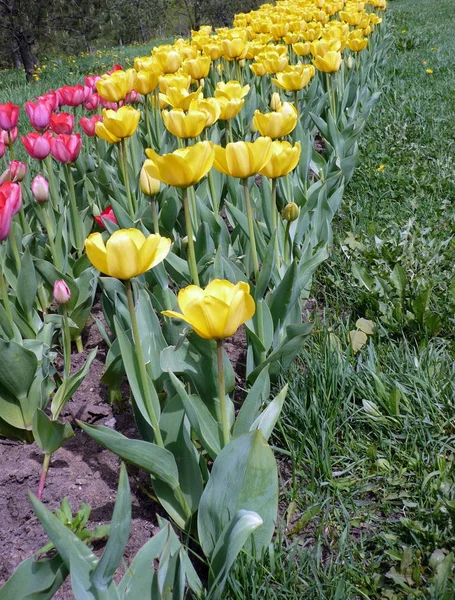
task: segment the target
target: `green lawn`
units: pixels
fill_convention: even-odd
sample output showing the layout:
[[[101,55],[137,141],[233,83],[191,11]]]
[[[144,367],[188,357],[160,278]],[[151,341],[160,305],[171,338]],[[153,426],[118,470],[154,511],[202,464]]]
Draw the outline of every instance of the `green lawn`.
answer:
[[[282,544],[276,543],[270,557],[253,571],[241,563],[232,581],[231,598],[334,600],[423,598],[444,600],[455,599],[454,557],[455,533],[455,508],[454,451],[455,445],[454,280],[455,180],[454,158],[455,137],[454,0],[398,0],[390,2],[387,16],[393,40],[381,86],[382,96],[363,135],[360,165],[346,192],[342,210],[335,224],[335,241],[331,258],[319,271],[310,315],[316,330],[289,376],[291,390],[281,434],[275,443],[291,455],[282,455]],[[351,354],[346,336],[360,316],[374,320],[378,331],[357,355]]]

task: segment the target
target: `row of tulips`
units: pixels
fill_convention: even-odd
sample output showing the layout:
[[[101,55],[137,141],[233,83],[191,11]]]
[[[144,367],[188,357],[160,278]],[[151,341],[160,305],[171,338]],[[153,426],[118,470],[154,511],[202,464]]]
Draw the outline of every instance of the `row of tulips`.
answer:
[[[183,598],[184,586],[176,584],[177,570],[196,597],[221,598],[230,567],[241,548],[258,557],[267,548],[274,533],[278,503],[278,479],[275,459],[268,442],[286,399],[286,385],[270,401],[270,393],[301,348],[312,327],[300,318],[315,269],[327,256],[332,237],[331,224],[358,159],[357,140],[378,96],[375,87],[389,42],[381,23],[384,0],[280,0],[250,13],[236,15],[233,28],[202,27],[185,40],[153,48],[150,56],[136,58],[134,70],[116,67],[108,74],[86,77],[83,84],[65,86],[26,103],[25,111],[34,131],[20,137],[29,165],[14,163],[20,108],[10,103],[0,105],[0,155],[9,154],[0,186],[1,271],[0,344],[5,367],[0,367],[0,384],[9,394],[0,397],[0,434],[38,443],[45,454],[38,495],[42,497],[52,454],[74,431],[59,421],[61,411],[88,372],[94,353],[77,373],[71,370],[71,341],[81,348],[80,335],[90,315],[97,289],[106,323],[97,322],[108,349],[103,379],[116,399],[124,376],[128,377],[134,416],[141,440],[130,440],[114,430],[79,423],[86,433],[127,462],[137,464],[152,475],[154,494],[177,527],[197,540],[209,564],[206,593],[171,525],[161,519],[163,536],[139,552],[136,565],[160,558],[160,570],[146,576],[166,583],[155,597]],[[111,578],[122,555],[129,528],[129,487],[122,468],[112,530],[124,532],[109,539],[102,559],[94,561],[89,549],[33,496],[34,509],[57,549],[58,568],[71,573],[75,598],[128,598],[130,587],[138,593],[140,576],[116,587]],[[247,335],[245,392],[240,406],[234,404],[235,373],[223,345],[243,324]],[[50,363],[50,350],[58,337],[64,358],[64,377],[57,377]],[[7,585],[20,585],[17,575]],[[72,113],[59,112],[66,105]]]

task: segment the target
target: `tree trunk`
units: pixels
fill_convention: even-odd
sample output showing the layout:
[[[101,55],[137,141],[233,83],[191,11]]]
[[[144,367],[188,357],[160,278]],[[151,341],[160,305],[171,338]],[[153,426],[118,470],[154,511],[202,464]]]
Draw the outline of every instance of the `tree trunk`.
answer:
[[[27,80],[29,81],[33,80],[33,76],[35,69],[35,65],[37,65],[37,58],[32,51],[32,46],[23,31],[21,29],[14,31],[14,36],[16,41],[18,45],[18,49],[23,67],[25,71]]]

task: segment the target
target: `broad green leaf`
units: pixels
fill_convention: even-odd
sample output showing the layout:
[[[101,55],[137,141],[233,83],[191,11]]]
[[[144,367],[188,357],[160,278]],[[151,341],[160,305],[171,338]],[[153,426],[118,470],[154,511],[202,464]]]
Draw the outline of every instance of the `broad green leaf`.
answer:
[[[256,430],[237,437],[225,446],[214,462],[210,478],[201,498],[198,514],[198,530],[200,542],[205,555],[211,557],[219,539],[232,517],[240,510],[256,511],[265,523],[252,537],[248,545],[248,551],[259,557],[272,538],[277,517],[278,501],[278,484],[277,469],[274,455],[260,431]]]
[[[22,308],[26,314],[31,311],[36,298],[37,284],[35,269],[34,267],[29,248],[27,248],[22,256],[21,265],[21,270],[18,277],[16,291],[18,300]]]
[[[121,466],[117,496],[111,523],[109,537],[104,552],[95,569],[91,578],[94,586],[98,589],[102,590],[106,590],[110,584],[122,557],[129,538],[131,519],[131,497],[130,490],[126,468],[123,463]]]
[[[35,354],[13,341],[9,342],[0,339],[0,384],[8,390],[12,395],[21,400],[25,401],[28,392],[32,384],[37,368],[38,362]]]
[[[235,422],[233,432],[234,438],[249,431],[252,424],[258,416],[261,406],[267,402],[270,392],[269,366],[265,366],[261,371],[243,402]]]
[[[167,483],[173,489],[179,488],[178,471],[173,455],[166,449],[152,443],[140,440],[136,440],[127,438],[120,433],[103,426],[98,426],[90,425],[77,421],[81,428],[91,437],[104,447],[110,450],[115,454],[124,460],[144,469],[149,473]]]
[[[62,584],[68,574],[68,570],[64,563],[58,554],[50,559],[35,560],[34,557],[30,557],[20,563],[10,578],[0,589],[0,600],[50,600],[55,594]]]
[[[251,425],[250,431],[256,430],[261,430],[264,437],[267,442],[271,435],[281,413],[282,409],[287,393],[288,385],[286,385],[281,391]]]
[[[227,525],[218,540],[213,552],[213,556],[210,562],[210,568],[209,591],[207,596],[207,600],[222,600],[224,588],[230,570],[235,560],[250,536],[255,530],[263,525],[263,520],[255,511],[239,510],[237,513]]]
[[[70,424],[51,420],[39,407],[34,414],[32,425],[32,429],[35,441],[44,453],[51,454],[61,447],[66,439],[74,436],[74,433]]]

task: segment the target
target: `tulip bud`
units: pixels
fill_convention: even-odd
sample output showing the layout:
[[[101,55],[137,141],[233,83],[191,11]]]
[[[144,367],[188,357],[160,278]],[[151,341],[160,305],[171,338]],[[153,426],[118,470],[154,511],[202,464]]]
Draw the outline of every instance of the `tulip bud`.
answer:
[[[53,293],[54,300],[59,304],[66,304],[70,300],[71,296],[70,290],[68,286],[64,280],[56,280],[54,284]]]
[[[275,92],[274,92],[271,99],[270,104],[270,108],[274,111],[278,111],[282,105],[279,93]]]
[[[160,189],[160,181],[149,176],[145,169],[142,167],[140,175],[140,186],[142,191],[144,195],[149,196],[154,196],[159,193]]]
[[[255,123],[254,119],[253,119],[250,125],[250,133],[253,134],[257,133],[258,129]]]
[[[27,170],[27,165],[23,162],[14,160],[9,163],[9,166],[11,181],[16,182],[22,182],[25,177]]]
[[[49,197],[49,184],[47,180],[41,175],[37,175],[34,179],[31,186],[31,190],[34,198],[36,202],[40,203],[44,203],[48,201]]]
[[[353,64],[353,60],[352,56],[349,56],[347,60],[347,68],[350,69],[352,68]]]
[[[239,60],[239,66],[242,68],[244,68],[245,64],[245,60],[244,59],[240,59],[242,60]]]
[[[286,205],[282,211],[281,215],[283,219],[288,221],[289,222],[295,221],[299,216],[300,210],[296,203],[292,202]]]

